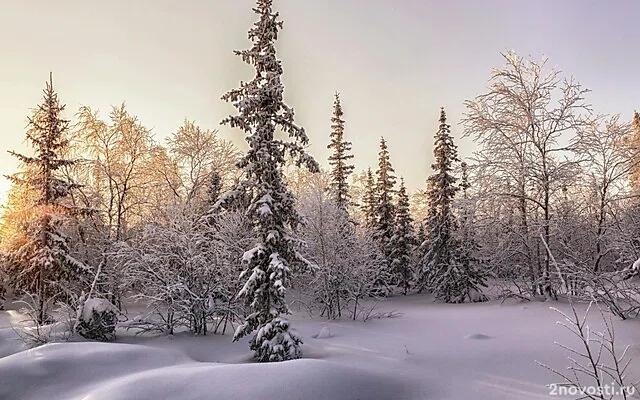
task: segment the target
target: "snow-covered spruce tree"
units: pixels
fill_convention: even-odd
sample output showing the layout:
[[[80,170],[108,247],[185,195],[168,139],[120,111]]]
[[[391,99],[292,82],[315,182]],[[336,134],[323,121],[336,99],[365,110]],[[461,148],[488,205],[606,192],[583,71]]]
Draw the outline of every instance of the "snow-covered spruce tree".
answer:
[[[246,251],[243,257],[247,269],[241,275],[248,280],[238,294],[248,300],[251,311],[234,335],[235,341],[257,330],[249,342],[255,358],[261,362],[280,361],[299,358],[301,340],[290,328],[289,322],[281,316],[289,313],[285,295],[292,265],[303,260],[297,250],[297,240],[289,233],[302,221],[295,208],[294,196],[285,184],[282,168],[285,164],[287,154],[295,158],[297,166],[305,166],[312,171],[319,171],[318,163],[303,149],[309,141],[304,129],[295,124],[293,110],[283,102],[282,65],[277,58],[274,43],[283,23],[277,20],[279,14],[272,12],[272,0],[259,0],[253,10],[260,18],[249,31],[248,37],[254,43],[250,49],[234,52],[255,68],[256,76],[252,81],[241,83],[240,88],[230,91],[221,98],[232,103],[238,109],[238,115],[227,117],[222,123],[246,132],[249,151],[238,161],[238,167],[243,169],[244,176],[237,186],[220,200],[218,206],[225,206],[238,197],[248,193],[251,200],[246,212],[254,227],[257,241],[254,247]],[[275,139],[276,126],[289,135],[292,141]]]
[[[379,246],[387,262],[387,268],[381,271],[377,284],[380,290],[379,295],[388,295],[390,292],[390,285],[395,283],[394,276],[391,269],[391,260],[389,242],[394,232],[395,216],[395,208],[393,202],[394,186],[396,182],[396,178],[393,174],[394,170],[390,162],[388,148],[385,140],[382,137],[380,143],[379,162],[376,176],[375,195],[376,201],[374,217],[375,221],[373,233]]]
[[[60,118],[65,106],[60,104],[51,77],[44,91],[43,101],[28,120],[27,140],[34,149],[34,156],[29,157],[15,152],[9,152],[21,161],[28,172],[7,177],[15,184],[34,194],[32,218],[24,224],[23,238],[16,247],[7,252],[7,265],[13,288],[28,294],[34,299],[35,320],[39,324],[46,322],[50,305],[57,299],[70,301],[74,296],[73,286],[89,275],[90,268],[70,255],[69,238],[63,233],[62,225],[71,217],[85,211],[65,205],[64,201],[72,190],[79,188],[77,184],[61,179],[59,171],[64,166],[72,165],[75,161],[61,158],[68,143],[67,136],[69,121]]]
[[[435,143],[434,152],[435,162],[432,166],[434,173],[428,179],[427,199],[429,204],[428,216],[425,227],[426,240],[421,246],[423,254],[419,274],[419,290],[428,289],[434,293],[438,298],[446,302],[462,302],[470,287],[477,283],[467,277],[460,263],[461,245],[455,234],[457,225],[453,210],[453,203],[456,193],[459,189],[456,185],[457,178],[453,175],[453,164],[458,161],[457,150],[450,132],[450,127],[446,122],[446,113],[442,107],[439,120],[440,124],[435,137]]]
[[[329,165],[332,167],[331,172],[331,184],[334,197],[338,206],[346,210],[349,204],[349,192],[348,177],[353,172],[354,166],[347,164],[348,160],[352,159],[354,155],[350,154],[352,144],[344,140],[344,125],[345,121],[342,118],[344,114],[342,108],[339,93],[336,93],[334,102],[330,137],[331,141],[327,148],[332,150],[332,154],[329,157]]]
[[[369,168],[366,173],[366,176],[364,192],[361,208],[364,218],[364,225],[366,228],[373,229],[376,223],[376,209],[377,201],[375,187],[375,181],[371,169]]]
[[[415,238],[412,223],[413,221],[409,211],[409,198],[406,191],[403,178],[401,178],[400,188],[398,194],[394,232],[387,245],[391,260],[391,268],[398,286],[403,289],[403,293],[406,295],[412,283],[413,278],[412,251],[415,245]]]
[[[384,248],[393,234],[394,224],[394,212],[393,197],[396,178],[393,174],[395,172],[390,162],[389,151],[385,139],[381,137],[380,144],[379,160],[375,190],[377,200],[376,209],[376,226],[377,236],[380,243]],[[388,251],[383,252],[388,256]]]
[[[453,212],[453,202],[458,188],[456,184],[457,179],[453,173],[453,164],[458,161],[457,150],[450,132],[450,128],[446,121],[446,114],[444,108],[440,109],[439,128],[435,136],[434,153],[435,162],[431,167],[434,172],[427,180],[427,191],[428,213],[424,228],[425,240],[421,245],[422,256],[418,278],[418,287],[420,291],[425,289],[436,290],[438,297],[449,297],[448,288],[444,287],[434,287],[434,282],[442,279],[450,268],[455,267],[455,256],[457,244],[454,235],[456,224]]]

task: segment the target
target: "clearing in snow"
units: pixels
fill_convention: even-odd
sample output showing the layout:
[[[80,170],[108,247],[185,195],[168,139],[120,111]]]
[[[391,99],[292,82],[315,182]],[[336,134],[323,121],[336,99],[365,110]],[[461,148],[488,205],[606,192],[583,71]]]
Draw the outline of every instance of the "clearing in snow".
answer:
[[[555,345],[555,341],[579,349],[578,339],[555,323],[562,317],[549,308],[550,303],[487,303],[456,305],[435,304],[425,295],[387,298],[377,305],[377,317],[364,322],[347,320],[333,321],[309,317],[299,310],[291,318],[304,340],[303,359],[276,363],[253,363],[245,339],[240,343],[231,343],[231,335],[194,336],[184,332],[166,336],[134,336],[131,332],[121,331],[116,343],[83,342],[50,343],[27,351],[10,326],[20,320],[20,314],[13,310],[0,311],[0,398],[28,400],[47,399],[203,399],[214,398],[236,400],[264,398],[317,400],[324,399],[366,400],[413,399],[455,400],[466,399],[556,399],[547,385],[561,382],[558,377],[536,364],[536,360],[558,370],[568,367],[567,352]],[[623,347],[637,341],[638,321],[615,321],[617,346]],[[601,330],[603,325],[597,312],[591,312],[589,321],[593,329]],[[630,377],[638,377],[636,363],[631,362]],[[629,355],[638,358],[638,348],[632,345]],[[570,309],[569,304],[556,304],[564,312]],[[578,305],[578,311],[583,313],[587,305]]]

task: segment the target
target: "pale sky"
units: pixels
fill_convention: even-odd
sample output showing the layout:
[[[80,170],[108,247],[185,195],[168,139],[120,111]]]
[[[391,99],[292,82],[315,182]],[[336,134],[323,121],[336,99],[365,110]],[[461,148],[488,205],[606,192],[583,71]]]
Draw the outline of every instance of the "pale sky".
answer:
[[[464,110],[462,102],[484,92],[491,68],[503,65],[499,52],[513,49],[522,55],[545,56],[592,91],[588,98],[598,113],[622,113],[626,119],[640,106],[639,0],[274,0],[285,24],[277,45],[284,68],[285,99],[296,110],[296,121],[307,129],[311,142],[311,153],[326,166],[329,125],[334,91],[341,91],[345,114],[347,139],[353,142],[357,170],[376,166],[379,138],[386,137],[396,174],[404,176],[410,190],[422,189],[432,161],[431,151],[440,105],[446,107],[456,140],[462,134],[458,122]],[[17,163],[5,150],[27,151],[23,142],[27,114],[39,101],[49,70],[53,72],[55,86],[70,118],[83,103],[107,115],[111,105],[127,101],[128,110],[154,131],[156,139],[163,140],[186,119],[195,120],[202,128],[219,129],[222,136],[243,144],[242,133],[218,124],[233,108],[219,100],[224,92],[253,77],[252,73],[231,50],[248,47],[247,30],[256,17],[251,11],[253,0],[0,0],[0,175],[16,172]],[[471,155],[472,143],[459,140],[461,156]],[[0,199],[9,183],[0,177]]]

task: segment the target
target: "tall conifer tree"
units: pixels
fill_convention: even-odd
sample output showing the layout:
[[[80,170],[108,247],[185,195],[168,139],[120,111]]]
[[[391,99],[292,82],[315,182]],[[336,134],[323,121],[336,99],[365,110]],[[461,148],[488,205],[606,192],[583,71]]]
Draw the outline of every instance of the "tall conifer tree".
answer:
[[[393,174],[395,172],[391,164],[388,148],[385,139],[381,137],[378,167],[376,174],[374,218],[375,218],[373,233],[379,247],[386,261],[385,266],[379,273],[374,285],[377,294],[385,296],[391,293],[391,289],[390,285],[397,283],[391,267],[392,259],[390,254],[391,250],[389,243],[394,233],[395,213],[395,208],[393,203],[394,189],[396,178]]]
[[[375,209],[376,219],[376,236],[384,250],[385,256],[389,255],[386,246],[393,233],[394,225],[394,207],[393,203],[394,187],[396,182],[396,178],[393,174],[395,172],[391,164],[388,148],[385,139],[381,138],[380,143],[380,147],[378,168],[376,172],[377,177],[375,190],[376,198],[376,205]]]
[[[434,153],[435,163],[431,166],[434,173],[428,178],[427,187],[428,214],[425,226],[425,241],[422,245],[423,254],[419,276],[419,289],[422,290],[428,286],[432,288],[441,280],[443,276],[455,262],[456,243],[453,233],[455,229],[455,221],[452,206],[458,188],[455,184],[457,180],[453,174],[453,164],[458,161],[457,148],[453,142],[453,138],[450,133],[450,127],[447,123],[445,109],[441,108],[439,121],[440,125],[435,137]]]
[[[450,132],[450,127],[446,121],[446,113],[442,107],[440,114],[439,128],[435,138],[434,152],[435,162],[432,166],[434,172],[428,179],[427,199],[429,203],[428,218],[426,222],[426,239],[421,247],[423,255],[420,265],[419,282],[419,289],[429,288],[440,299],[446,302],[462,302],[472,299],[471,291],[480,291],[480,287],[484,285],[484,277],[472,263],[471,252],[465,251],[463,242],[460,238],[459,225],[454,214],[453,205],[456,194],[460,188],[456,185],[457,179],[453,173],[454,163],[458,162],[457,149]],[[463,182],[463,189],[468,189],[468,182]]]
[[[24,172],[7,177],[25,192],[30,192],[33,203],[26,206],[33,208],[28,214],[32,216],[24,225],[23,239],[17,248],[10,249],[6,255],[7,267],[11,286],[34,297],[37,323],[43,323],[49,318],[48,309],[56,298],[69,298],[73,293],[72,287],[86,276],[90,268],[70,255],[69,238],[63,233],[62,225],[73,216],[85,211],[69,207],[64,201],[78,185],[63,179],[61,169],[76,164],[74,160],[65,159],[63,155],[69,143],[68,134],[69,121],[62,119],[61,114],[65,107],[60,104],[51,77],[44,90],[43,103],[36,108],[32,117],[28,119],[27,141],[34,150],[34,156],[27,156],[11,151],[9,152],[24,164]]]
[[[405,296],[411,286],[413,276],[412,261],[412,250],[415,244],[415,237],[412,225],[413,221],[409,209],[409,198],[407,194],[403,179],[401,178],[400,188],[398,192],[398,199],[396,209],[396,218],[395,222],[394,233],[388,244],[391,261],[391,268],[398,286],[403,289]]]
[[[282,316],[290,313],[284,296],[290,279],[290,269],[294,263],[304,261],[296,250],[297,242],[290,232],[302,221],[295,208],[295,197],[286,185],[282,170],[288,156],[294,157],[297,166],[304,166],[316,173],[319,169],[318,164],[304,149],[308,142],[305,130],[294,123],[294,111],[283,102],[282,66],[276,55],[275,42],[284,22],[278,20],[279,14],[272,11],[272,0],[258,0],[254,11],[259,18],[247,34],[253,44],[250,49],[235,52],[245,62],[255,68],[255,78],[248,82],[241,82],[240,87],[230,91],[221,98],[233,104],[239,113],[226,119],[222,122],[245,132],[249,150],[237,164],[244,172],[244,177],[235,188],[218,202],[217,206],[226,206],[246,194],[249,200],[246,214],[252,222],[258,242],[244,253],[243,260],[246,268],[242,275],[247,280],[239,294],[247,299],[250,311],[243,324],[239,326],[234,335],[234,341],[255,332],[250,341],[250,347],[256,359],[263,362],[288,360],[301,357],[301,338],[290,329],[290,323]],[[274,138],[277,126],[292,140],[286,141]]]
[[[331,120],[330,144],[326,147],[332,150],[332,154],[329,157],[329,163],[331,167],[331,184],[335,201],[340,208],[346,210],[349,204],[349,192],[348,177],[353,172],[354,166],[347,163],[354,156],[350,153],[352,144],[344,139],[344,115],[340,99],[339,93],[336,93],[333,108],[333,114]]]

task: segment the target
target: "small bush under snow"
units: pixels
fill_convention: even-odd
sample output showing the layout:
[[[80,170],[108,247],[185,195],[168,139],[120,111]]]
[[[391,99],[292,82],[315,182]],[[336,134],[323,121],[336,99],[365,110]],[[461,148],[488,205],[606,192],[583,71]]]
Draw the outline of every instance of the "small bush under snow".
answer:
[[[115,330],[119,312],[115,306],[106,299],[96,298],[90,298],[80,302],[78,313],[78,318],[75,327],[75,331],[83,337],[89,339],[104,341],[111,341],[115,339]]]

